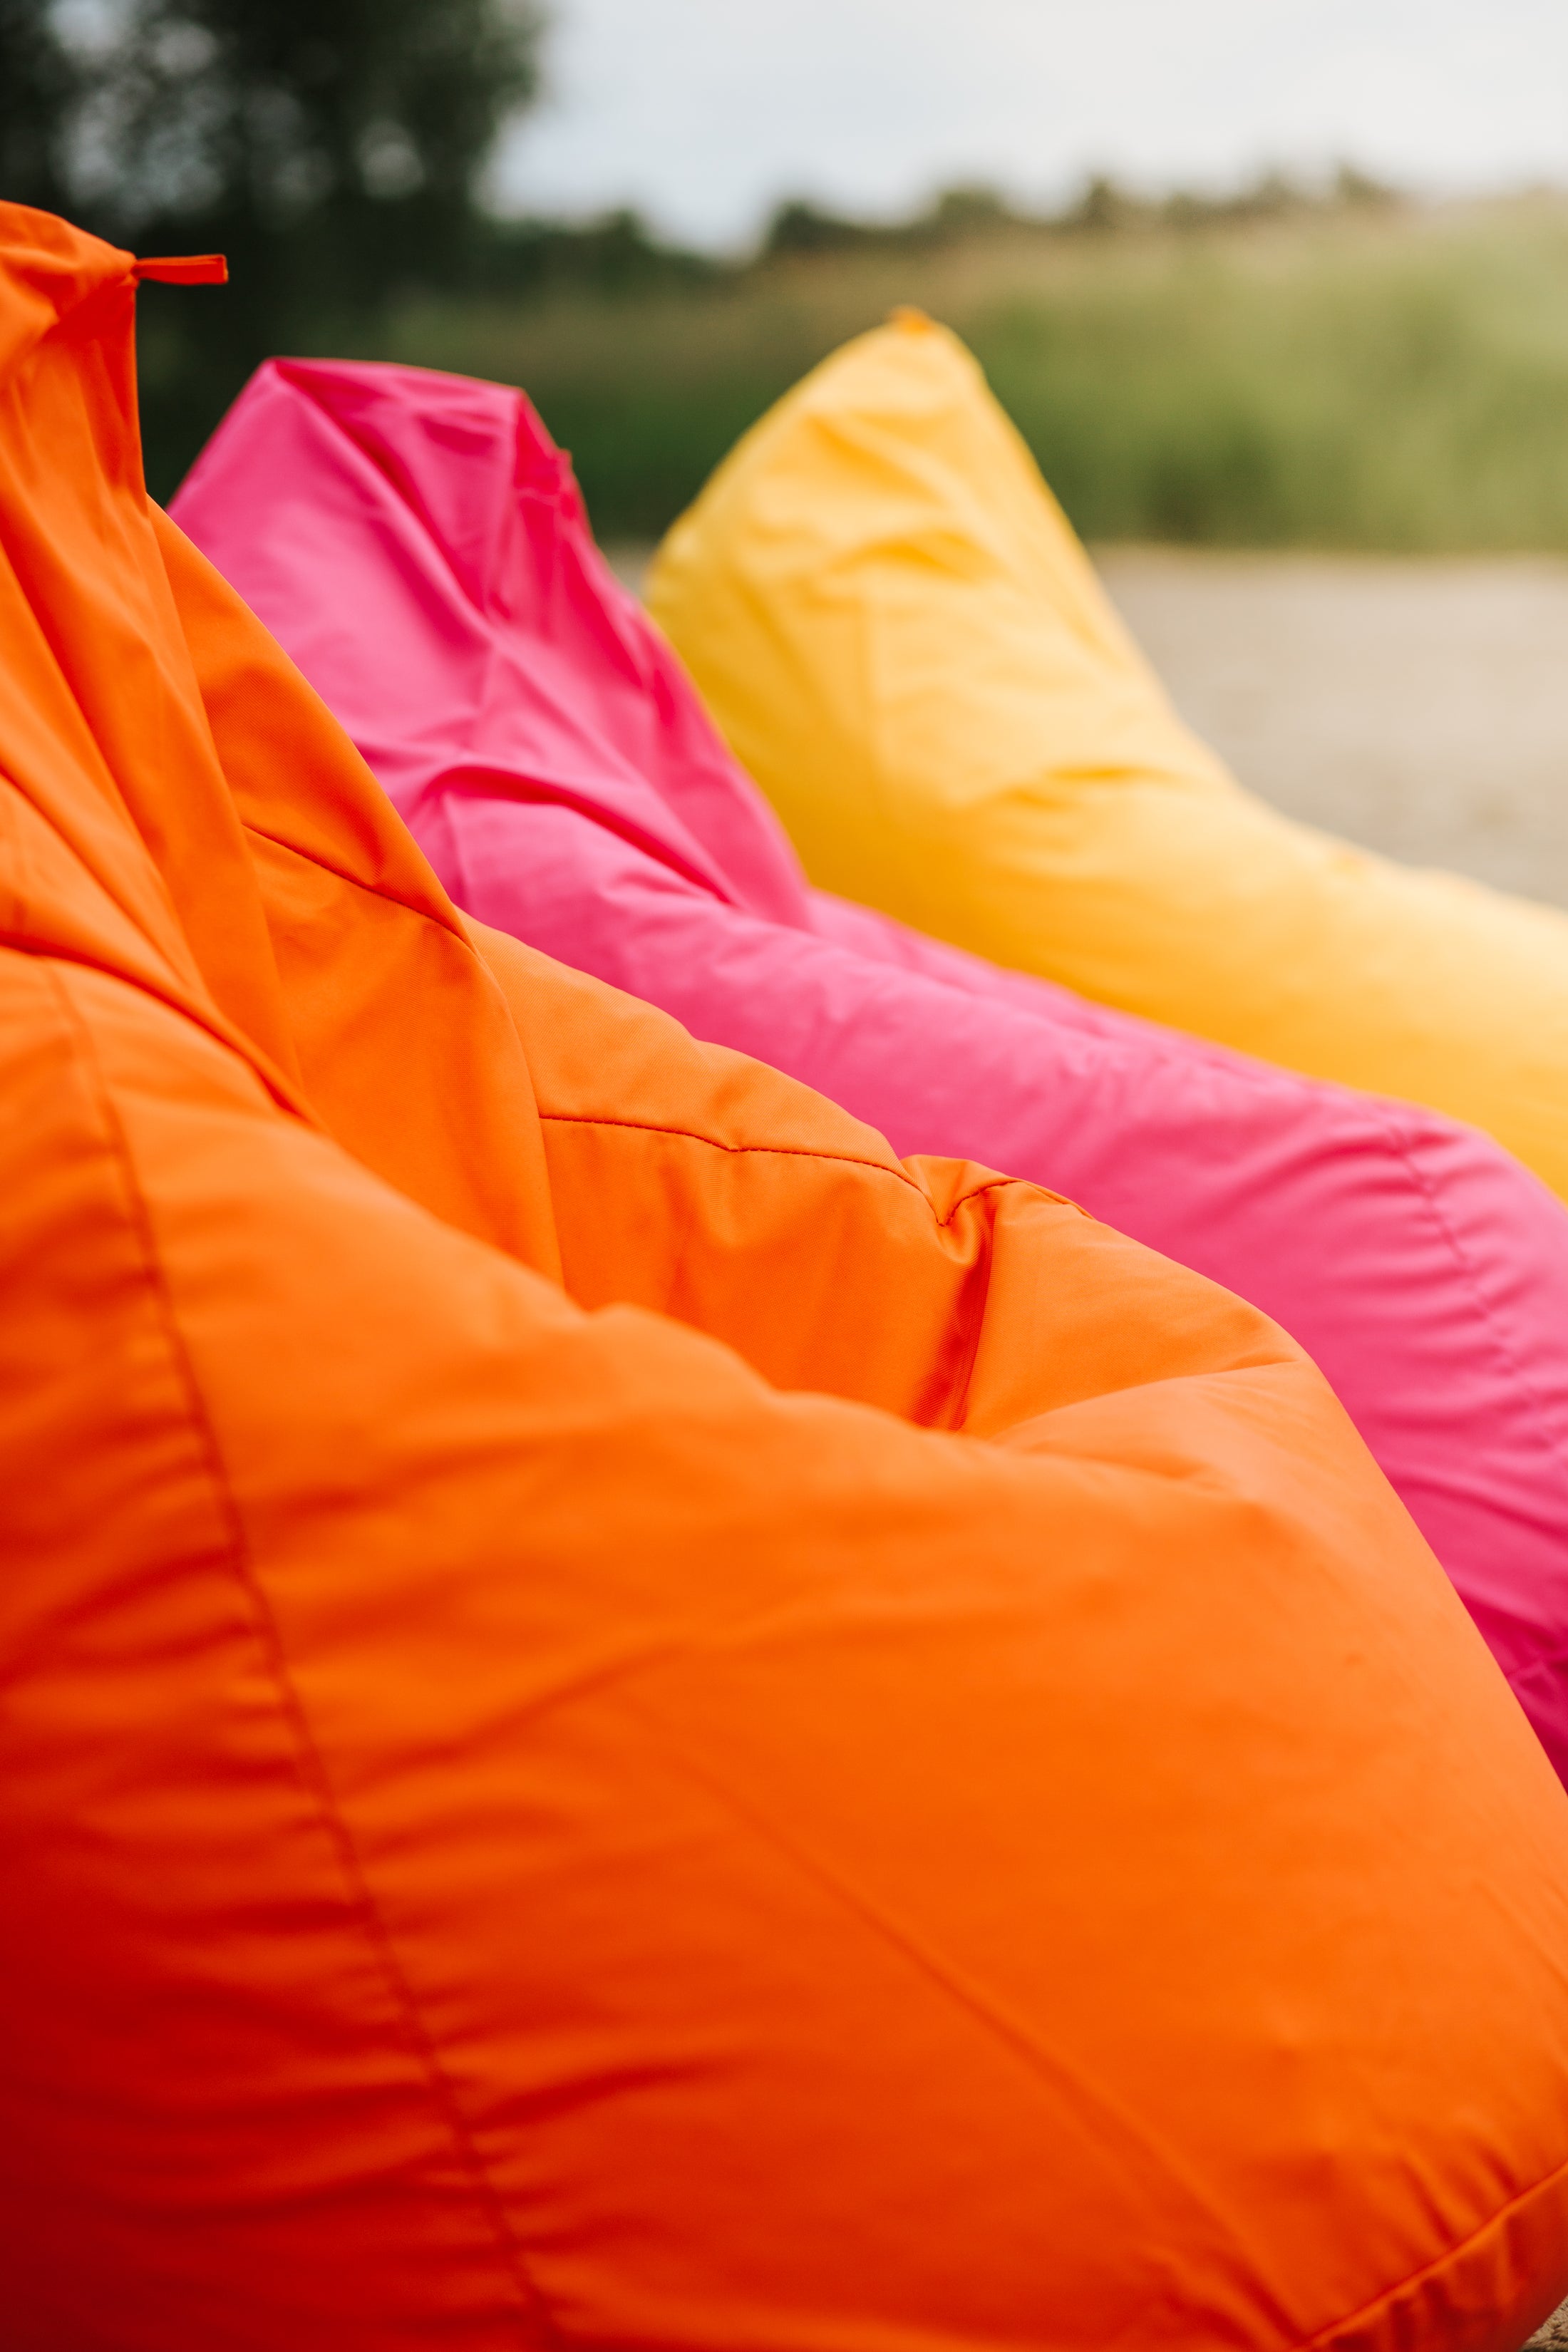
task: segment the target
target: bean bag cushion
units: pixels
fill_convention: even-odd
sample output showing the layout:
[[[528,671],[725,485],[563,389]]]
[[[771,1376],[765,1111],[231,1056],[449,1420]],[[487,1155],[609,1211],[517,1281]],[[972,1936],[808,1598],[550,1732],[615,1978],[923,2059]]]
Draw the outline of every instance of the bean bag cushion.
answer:
[[[458,915],[345,738],[239,600],[144,499],[134,435],[131,257],[12,205],[0,209],[0,1796],[8,1908],[0,1950],[0,2243],[7,2340],[33,2352],[656,2347],[1426,2347],[1509,2352],[1568,2280],[1568,1802],[1447,1585],[1313,1368],[1258,1313],[1044,1193],[965,1165],[912,1162],[809,1091]]]
[[[1568,1214],[1489,1140],[1420,1110],[1300,1079],[1005,972],[806,887],[775,818],[714,733],[677,660],[596,555],[567,465],[521,394],[407,368],[285,362],[264,367],[225,423],[174,505],[180,521],[278,635],[353,734],[459,904],[475,915],[661,1005],[705,1039],[759,1054],[887,1132],[898,1148],[970,1157],[1063,1189],[1110,1223],[1235,1289],[1280,1320],[1317,1360],[1457,1584],[1559,1769],[1568,1774]]]
[[[831,357],[748,433],[664,544],[650,580],[649,599],[731,741],[784,819],[813,879],[996,960],[1298,1070],[1424,1103],[1489,1130],[1554,1187],[1568,1194],[1568,918],[1447,876],[1405,869],[1287,820],[1245,793],[1181,723],[1110,607],[1077,541],[972,359],[950,333],[907,313]]]

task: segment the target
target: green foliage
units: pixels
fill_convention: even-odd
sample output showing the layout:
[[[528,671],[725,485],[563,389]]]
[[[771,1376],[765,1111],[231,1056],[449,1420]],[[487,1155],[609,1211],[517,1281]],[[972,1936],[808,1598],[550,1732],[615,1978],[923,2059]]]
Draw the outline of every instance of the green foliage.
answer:
[[[0,0],[0,196],[47,209],[58,209],[68,195],[64,152],[78,88],[77,67],[59,33],[51,0]]]
[[[357,301],[402,280],[448,272],[472,213],[475,180],[502,118],[533,93],[538,15],[511,0],[121,0],[115,34],[92,74],[85,125],[105,211],[136,229],[164,223],[221,230],[245,264],[283,259],[302,299],[324,294]]]
[[[928,253],[976,236],[1144,233],[1162,228],[1193,232],[1242,224],[1384,210],[1399,203],[1397,193],[1348,164],[1342,164],[1325,183],[1311,184],[1270,169],[1237,188],[1216,192],[1181,188],[1160,197],[1138,194],[1102,173],[1091,174],[1064,208],[1054,214],[1029,214],[984,184],[958,184],[941,193],[927,207],[900,221],[869,222],[846,217],[799,197],[782,203],[773,214],[759,247],[758,261],[845,253]]]
[[[534,0],[102,0],[68,12],[47,0],[0,0],[0,194],[59,208],[86,226],[143,253],[219,249],[229,257],[232,288],[221,297],[150,286],[140,302],[146,349],[143,419],[151,478],[168,488],[257,362],[274,352],[319,343],[330,321],[357,332],[411,287],[481,285],[493,242],[477,198],[479,178],[500,125],[533,94],[542,16]]]
[[[371,320],[403,287],[462,283],[471,272],[480,232],[475,182],[501,120],[532,92],[538,18],[531,6],[489,0],[126,0],[121,37],[102,68],[87,129],[104,172],[106,226],[145,249],[219,248],[229,256],[233,292],[198,303],[182,290],[148,289],[142,304],[150,360],[143,409],[150,478],[177,477],[224,406],[263,357],[317,341],[324,319]]]
[[[1092,537],[1402,550],[1568,546],[1568,212],[1463,221],[1446,232],[1418,219],[1394,239],[1311,241],[1296,249],[1180,254],[1066,289],[1055,301],[1006,298],[973,321],[976,344],[994,383],[1081,528]]]
[[[733,274],[728,266],[710,257],[662,243],[636,211],[624,207],[579,224],[542,218],[487,219],[476,226],[469,273],[479,289],[524,302],[582,290],[612,299],[634,293],[717,285]]]
[[[151,487],[166,497],[254,364],[277,351],[398,358],[523,383],[574,455],[601,530],[650,537],[670,521],[740,432],[833,345],[906,301],[925,306],[968,339],[1080,529],[1092,537],[1399,549],[1568,548],[1568,203],[1552,198],[1425,214],[1349,167],[1314,188],[1268,173],[1239,191],[1140,195],[1099,176],[1054,218],[1027,217],[985,186],[954,187],[904,222],[857,223],[798,199],[779,208],[754,257],[721,263],[664,244],[629,211],[582,224],[489,218],[479,201],[479,174],[498,128],[534,90],[541,0],[0,0],[0,194],[53,206],[139,251],[225,249],[234,278],[226,292],[145,287],[139,300],[143,421]]]
[[[570,292],[535,302],[426,300],[405,305],[368,351],[523,384],[574,457],[597,528],[610,536],[653,536],[675,516],[740,432],[818,358],[903,300],[947,320],[970,342],[1079,529],[1091,538],[1422,551],[1568,548],[1568,202],[1542,198],[1442,213],[1371,205],[1216,225],[1194,235],[1155,224],[1124,234],[995,230],[921,248],[787,251],[712,284],[628,294],[613,305]]]

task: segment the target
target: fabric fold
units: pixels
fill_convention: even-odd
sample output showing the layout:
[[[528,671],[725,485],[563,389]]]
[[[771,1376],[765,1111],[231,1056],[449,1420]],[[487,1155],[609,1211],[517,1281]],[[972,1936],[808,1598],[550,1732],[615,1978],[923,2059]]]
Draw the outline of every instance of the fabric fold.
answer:
[[[258,372],[175,501],[178,515],[342,718],[458,902],[481,919],[660,1005],[702,1038],[760,1056],[831,1097],[906,1150],[934,1150],[1004,1168],[1079,1199],[1093,1213],[1238,1293],[1281,1322],[1318,1361],[1457,1585],[1561,1772],[1568,1772],[1568,1213],[1490,1140],[1416,1108],[1300,1078],[1012,972],[808,887],[773,812],[718,737],[668,646],[598,556],[567,464],[521,394],[422,370],[289,361]],[[1080,714],[1083,758],[1109,768],[1123,719],[1112,698]]]
[[[1267,1318],[1038,1189],[951,1160],[900,1162],[877,1133],[791,1081],[456,913],[353,748],[256,622],[145,507],[130,398],[130,257],[0,207],[0,331],[29,316],[0,365],[0,1108],[1,1820],[8,1908],[0,1950],[0,2223],[8,2336],[41,2352],[644,2346],[712,2347],[1323,2345],[1509,2352],[1568,2284],[1568,1801],[1446,1580],[1316,1371]],[[85,829],[47,863],[19,851],[43,803]],[[266,1074],[287,1048],[310,1101],[285,1100]],[[32,315],[40,248],[53,269],[55,323]]]

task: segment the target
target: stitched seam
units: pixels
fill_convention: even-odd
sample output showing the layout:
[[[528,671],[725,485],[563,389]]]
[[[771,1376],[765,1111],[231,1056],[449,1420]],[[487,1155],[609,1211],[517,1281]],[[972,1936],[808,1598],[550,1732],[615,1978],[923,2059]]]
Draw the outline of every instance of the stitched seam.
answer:
[[[650,1121],[539,1109],[542,1121],[604,1127],[676,1136],[732,1154],[766,1153],[862,1167],[901,1182],[930,1201],[922,1187],[900,1166],[891,1166],[855,1154],[811,1148],[758,1144],[731,1144],[699,1131],[658,1125]],[[351,887],[400,907],[458,942],[494,985],[494,976],[462,925],[448,926],[429,910],[376,884],[368,883],[313,852],[308,852],[246,820],[245,831],[308,864],[313,864]],[[988,1192],[1002,1189],[1018,1180],[996,1174],[963,1193],[945,1215],[934,1219],[939,1228],[946,1229],[961,1208]],[[1053,1200],[1060,1198],[1039,1187],[1033,1187]]]
[[[1298,2352],[1317,2352],[1317,2347],[1331,2344],[1337,2334],[1379,2315],[1424,2280],[1436,2274],[1496,2230],[1515,2212],[1568,2177],[1568,2160],[1527,2188],[1520,2191],[1462,2240],[1365,2304],[1337,2319],[1301,2342]]]
[[[346,1883],[350,1915],[357,1913],[430,2094],[452,2139],[458,2160],[487,2210],[499,2251],[521,2303],[518,2322],[536,2315],[552,2345],[560,2341],[544,2302],[528,2272],[525,2260],[422,2020],[363,1872],[354,1843],[337,1805],[302,1703],[291,1680],[280,1633],[251,1559],[243,1519],[226,1478],[221,1452],[177,1321],[135,1166],[88,1025],[58,974],[41,958],[38,966],[56,995],[90,1074],[110,1149],[119,1165],[151,1292],[228,1538],[230,1563],[247,1598],[257,1635],[292,1736],[300,1775],[334,1845]]]
[[[540,1109],[541,1123],[571,1124],[666,1136],[697,1143],[732,1156],[776,1156],[862,1168],[903,1184],[930,1204],[938,1228],[945,1229],[962,1208],[989,1192],[1005,1189],[1021,1180],[993,1175],[960,1195],[944,1216],[935,1217],[934,1205],[917,1181],[902,1166],[890,1166],[859,1155],[811,1147],[758,1143],[732,1143],[695,1130],[632,1118]],[[1043,1192],[1042,1196],[1055,1201],[1057,1196]]]
[[[27,955],[45,967],[63,965],[96,973],[135,992],[163,1013],[185,1021],[244,1065],[282,1114],[302,1125],[320,1129],[320,1122],[306,1102],[302,1089],[289,1090],[286,1079],[268,1075],[270,1066],[251,1040],[237,1032],[226,1034],[193,1002],[168,994],[148,980],[111,961],[97,958],[68,944],[49,944],[6,928],[0,928],[0,950]]]
[[[960,1196],[946,1215],[936,1221],[939,1226],[945,1229],[952,1222],[959,1210],[989,1192],[1003,1191],[1016,1183],[1058,1205],[1072,1207],[1076,1205],[1050,1192],[1047,1188],[1028,1186],[1024,1181],[1005,1176],[992,1176]]]
[[[250,820],[241,818],[243,830],[257,839],[267,842],[289,855],[333,876],[337,879],[363,892],[396,906],[443,931],[444,935],[461,944],[477,962],[483,962],[459,919],[447,922],[429,908],[377,882],[368,882],[331,862],[329,858],[270,833]]]
[[[921,1190],[906,1171],[854,1153],[831,1151],[811,1147],[745,1142],[731,1143],[697,1130],[637,1118],[541,1109],[541,1120],[667,1136],[697,1143],[732,1156],[778,1156],[861,1167],[902,1182],[915,1192]]]
[[[398,908],[441,932],[444,938],[458,944],[479,971],[486,985],[500,998],[515,1030],[516,1024],[502,986],[473,940],[456,908],[452,908],[453,919],[449,922],[428,908],[377,883],[368,882],[312,851],[307,851],[242,817],[242,828],[247,835],[268,844],[304,865],[312,866],[346,885],[385,904]]]

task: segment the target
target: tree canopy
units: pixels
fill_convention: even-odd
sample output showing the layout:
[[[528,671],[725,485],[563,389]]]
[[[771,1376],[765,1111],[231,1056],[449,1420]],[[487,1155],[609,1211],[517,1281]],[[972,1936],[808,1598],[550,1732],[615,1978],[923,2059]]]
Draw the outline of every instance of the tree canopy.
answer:
[[[174,478],[218,413],[260,358],[328,337],[342,341],[398,290],[464,283],[486,248],[479,184],[499,130],[535,95],[543,14],[540,0],[0,0],[0,195],[64,212],[82,225],[142,252],[221,249],[230,257],[231,290],[205,307],[156,288],[142,293],[143,404],[153,476]]]
[[[464,237],[476,208],[477,183],[501,122],[534,93],[540,16],[529,0],[124,0],[113,37],[87,67],[76,126],[79,169],[90,198],[131,229],[198,226],[247,263],[276,251],[306,295],[360,301],[392,284],[460,272]]]
[[[280,247],[295,271],[307,247],[335,296],[363,299],[402,278],[450,275],[476,205],[477,184],[500,124],[535,93],[542,16],[535,0],[0,0],[0,193],[24,201],[64,203],[108,233],[144,237],[154,229],[211,235],[247,263]]]
[[[70,120],[80,95],[80,69],[59,33],[56,9],[42,0],[0,0],[0,196],[55,210],[70,200],[63,157]]]

